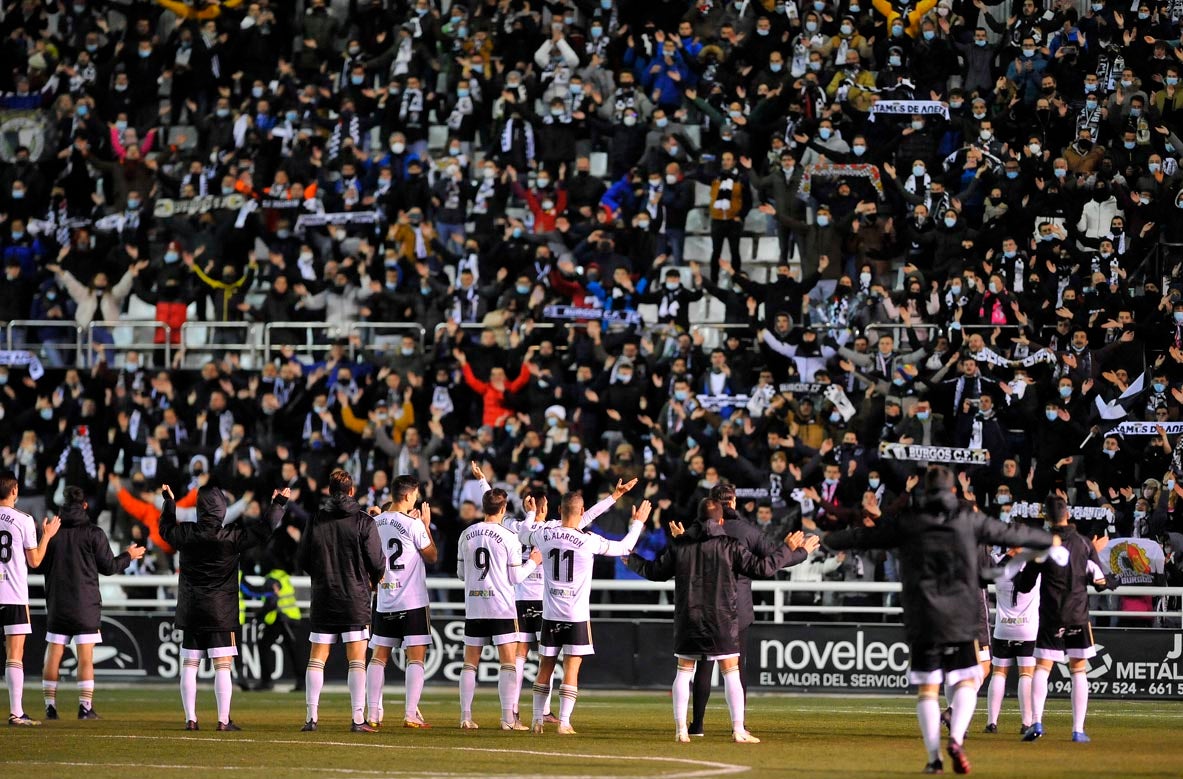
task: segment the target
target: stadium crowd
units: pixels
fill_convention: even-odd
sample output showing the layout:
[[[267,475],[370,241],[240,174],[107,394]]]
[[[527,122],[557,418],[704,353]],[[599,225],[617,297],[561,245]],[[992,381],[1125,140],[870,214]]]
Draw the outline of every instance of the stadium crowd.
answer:
[[[666,544],[668,522],[693,517],[699,500],[721,481],[738,487],[740,509],[773,539],[871,524],[905,504],[925,463],[964,461],[963,496],[1006,521],[1058,489],[1104,533],[1159,541],[1170,581],[1183,581],[1183,466],[1174,450],[1183,388],[1182,206],[1183,96],[1179,2],[865,2],[522,0],[437,5],[430,0],[226,0],[3,0],[0,77],[0,321],[21,321],[0,367],[0,441],[26,510],[40,517],[61,505],[66,484],[83,487],[93,516],[111,510],[114,537],[149,540],[152,551],[133,571],[170,570],[173,551],[159,533],[162,485],[172,485],[182,512],[210,477],[232,495],[232,516],[262,516],[273,489],[292,489],[285,525],[255,563],[297,572],[296,544],[337,466],[352,473],[363,506],[386,504],[394,476],[413,474],[424,484],[441,552],[434,569],[452,572],[459,533],[481,515],[475,460],[520,514],[523,497],[582,490],[589,505],[634,476],[640,485],[592,528],[621,539],[635,501],[654,505],[637,551],[651,557]],[[821,551],[783,575],[802,581],[895,579],[891,554]],[[166,324],[142,350],[116,343],[111,324],[133,306]],[[250,323],[290,323],[272,330],[268,362],[233,349]],[[221,324],[200,361],[183,353],[180,327],[187,321]],[[602,560],[599,576],[635,576],[620,563]],[[71,322],[84,329],[88,349],[76,350]],[[299,323],[328,321],[315,327],[313,352]]]

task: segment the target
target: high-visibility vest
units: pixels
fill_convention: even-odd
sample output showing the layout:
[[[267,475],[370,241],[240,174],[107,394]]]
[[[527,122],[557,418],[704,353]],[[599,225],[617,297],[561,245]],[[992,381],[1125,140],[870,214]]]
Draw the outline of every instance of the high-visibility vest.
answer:
[[[301,619],[301,612],[297,604],[296,591],[287,572],[279,569],[274,569],[266,575],[278,584],[277,603],[275,609],[265,614],[264,622],[269,625],[275,622],[279,613],[281,613],[290,620],[295,621]]]
[[[240,568],[238,575],[238,581],[239,585],[238,592],[239,618],[240,625],[245,625],[246,619],[246,600],[245,600],[242,587],[243,583],[243,574]]]

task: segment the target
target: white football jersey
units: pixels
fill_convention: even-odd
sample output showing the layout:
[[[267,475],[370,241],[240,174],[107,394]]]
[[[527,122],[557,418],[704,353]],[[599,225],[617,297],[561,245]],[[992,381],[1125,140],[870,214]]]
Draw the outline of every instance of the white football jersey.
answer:
[[[465,529],[460,538],[458,548],[458,575],[465,583],[465,599],[466,619],[516,619],[515,586],[525,572],[530,572],[534,565],[523,568],[522,546],[515,533],[498,523],[478,522]]]
[[[557,527],[561,524],[556,520],[538,521],[535,512],[530,511],[521,519],[507,517],[501,524],[517,534],[523,546],[523,565],[528,560],[533,548],[529,539],[530,533],[543,526]],[[527,577],[516,586],[516,600],[521,601],[543,601],[544,575],[540,565]],[[585,511],[580,524],[580,529],[587,527],[616,503],[610,495]]]
[[[0,507],[0,605],[29,605],[28,586],[28,566],[25,550],[37,548],[38,544],[35,522],[31,516],[14,508]]]
[[[393,511],[380,514],[374,520],[377,527],[386,559],[386,570],[378,586],[377,611],[385,613],[399,612],[422,608],[429,602],[426,584],[426,568],[420,551],[430,546],[431,542],[427,529],[422,522],[401,512]]]
[[[1014,641],[1033,641],[1037,638],[1039,605],[1040,601],[1038,580],[1032,591],[1027,593],[1019,592],[1015,587],[1013,579],[1022,569],[1022,565],[1017,566],[1007,565],[1004,570],[1004,574],[995,581],[997,603],[994,636],[999,639]]]
[[[590,620],[590,593],[594,556],[599,555],[618,557],[629,554],[639,537],[644,524],[633,521],[627,536],[619,541],[611,541],[601,536],[547,522],[530,533],[530,542],[542,555],[540,566],[544,571],[543,618],[551,621],[582,622]]]

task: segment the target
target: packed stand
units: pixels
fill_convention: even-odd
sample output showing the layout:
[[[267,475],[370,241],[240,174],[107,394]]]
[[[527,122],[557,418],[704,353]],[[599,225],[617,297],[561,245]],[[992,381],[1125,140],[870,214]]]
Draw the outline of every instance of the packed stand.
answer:
[[[696,502],[721,481],[739,487],[742,510],[772,537],[876,523],[905,506],[927,459],[963,455],[905,448],[881,455],[881,443],[973,450],[961,494],[998,518],[1062,490],[1093,531],[1161,543],[1169,582],[1183,581],[1183,465],[1174,451],[1183,386],[1180,177],[1183,54],[1177,5],[1092,3],[872,2],[545,3],[540,9],[512,0],[442,8],[427,0],[3,2],[0,90],[0,234],[5,270],[0,312],[16,345],[0,367],[0,421],[4,466],[19,474],[23,506],[40,516],[61,503],[65,484],[83,486],[95,515],[111,509],[115,536],[149,539],[156,553],[135,564],[138,571],[169,570],[174,562],[158,527],[165,483],[191,511],[197,485],[213,477],[233,496],[232,516],[260,517],[274,487],[294,491],[285,526],[257,562],[295,569],[294,550],[335,466],[352,472],[365,506],[385,503],[393,476],[412,473],[424,483],[441,539],[440,570],[451,573],[459,532],[479,517],[480,489],[469,468],[476,460],[519,509],[523,497],[579,490],[592,502],[634,476],[640,486],[593,529],[614,539],[624,535],[633,501],[653,501],[651,524],[638,547],[651,557],[666,544],[668,522],[694,516]],[[895,579],[892,556],[818,553],[791,573],[798,581]],[[162,323],[136,351],[117,341],[113,322],[131,311]],[[240,347],[252,323],[272,325],[266,359]],[[203,352],[180,339],[186,322],[216,325]],[[599,576],[633,576],[607,560]]]

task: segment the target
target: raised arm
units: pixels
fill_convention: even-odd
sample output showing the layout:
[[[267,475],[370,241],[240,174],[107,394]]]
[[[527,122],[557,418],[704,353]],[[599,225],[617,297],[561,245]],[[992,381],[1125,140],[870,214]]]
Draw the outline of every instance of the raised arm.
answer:
[[[612,541],[601,537],[599,547],[594,553],[605,556],[620,557],[629,555],[638,540],[651,511],[651,504],[647,501],[643,501],[640,505],[633,510],[629,530],[625,537],[618,541]]]

